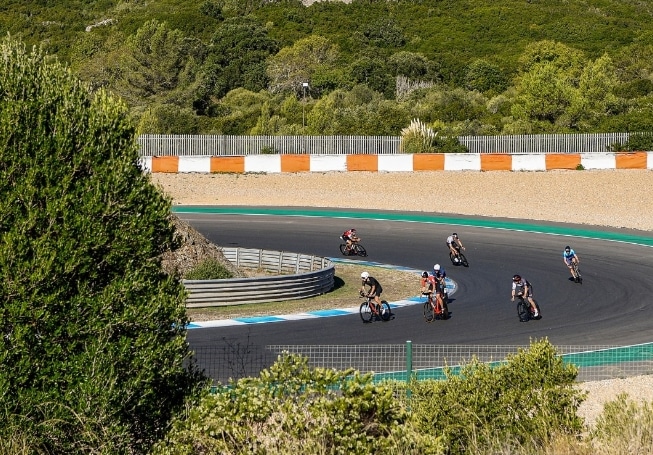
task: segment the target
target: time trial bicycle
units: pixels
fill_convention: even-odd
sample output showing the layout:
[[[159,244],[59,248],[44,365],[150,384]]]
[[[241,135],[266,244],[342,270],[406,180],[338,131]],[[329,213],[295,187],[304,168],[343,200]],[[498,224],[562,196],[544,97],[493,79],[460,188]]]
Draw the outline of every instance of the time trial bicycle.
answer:
[[[446,297],[444,297],[439,293],[435,293],[435,297],[433,292],[426,292],[421,294],[427,298],[423,305],[423,312],[426,322],[429,323],[436,319],[445,320],[449,318],[449,311]]]
[[[340,244],[340,250],[343,255],[348,256],[352,255],[357,256],[366,257],[367,255],[366,249],[358,242],[352,242],[352,245],[350,249],[347,248],[347,244],[345,243]],[[339,239],[344,240],[341,235]]]
[[[366,300],[360,304],[359,312],[362,320],[366,323],[372,322],[373,319],[379,319],[384,322],[387,322],[391,316],[391,310],[388,302],[382,301],[381,306],[377,305],[372,296],[359,292],[360,296],[366,298]]]

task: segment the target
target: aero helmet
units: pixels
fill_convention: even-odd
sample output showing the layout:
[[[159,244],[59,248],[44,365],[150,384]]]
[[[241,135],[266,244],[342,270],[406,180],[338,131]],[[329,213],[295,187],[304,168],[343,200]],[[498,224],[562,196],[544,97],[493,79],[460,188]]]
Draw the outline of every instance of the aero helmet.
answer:
[[[360,276],[361,278],[361,279],[365,280],[365,279],[369,278],[369,273],[367,272],[362,272]]]
[[[425,278],[429,277],[428,276],[428,272],[426,271],[425,271],[422,273],[422,277]]]
[[[440,266],[439,264],[435,264],[433,267],[433,268],[435,271],[439,271],[441,267]]]
[[[517,282],[521,281],[521,276],[517,274],[513,276],[513,281]]]

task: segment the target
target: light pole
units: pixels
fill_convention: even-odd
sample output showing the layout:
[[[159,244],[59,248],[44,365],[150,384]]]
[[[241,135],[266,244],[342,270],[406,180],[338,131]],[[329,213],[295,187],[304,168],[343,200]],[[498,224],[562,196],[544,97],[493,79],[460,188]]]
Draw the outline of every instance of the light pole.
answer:
[[[305,143],[306,142],[305,133],[305,115],[306,95],[306,91],[309,86],[309,82],[303,82],[302,85],[303,93],[302,114],[302,124],[303,146],[303,151],[305,154],[306,150]]]

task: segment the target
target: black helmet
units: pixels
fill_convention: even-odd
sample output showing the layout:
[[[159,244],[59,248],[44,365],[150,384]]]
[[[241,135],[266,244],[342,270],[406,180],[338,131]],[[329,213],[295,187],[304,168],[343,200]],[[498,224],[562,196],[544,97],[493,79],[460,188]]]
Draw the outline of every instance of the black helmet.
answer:
[[[570,249],[570,246],[565,246],[565,251],[570,251],[571,247]]]
[[[452,235],[454,237],[458,237],[458,234],[454,232]]]
[[[513,276],[513,281],[517,282],[520,281],[521,281],[521,276],[517,274]]]
[[[426,271],[425,271],[422,273],[422,277],[425,278],[429,277],[428,276],[428,272]]]

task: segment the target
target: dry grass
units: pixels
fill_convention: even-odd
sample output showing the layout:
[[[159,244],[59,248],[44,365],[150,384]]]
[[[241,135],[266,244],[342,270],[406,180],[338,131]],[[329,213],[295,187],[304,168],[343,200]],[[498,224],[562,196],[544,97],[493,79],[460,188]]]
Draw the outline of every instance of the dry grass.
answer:
[[[366,267],[354,265],[338,265],[336,267],[335,286],[334,290],[326,294],[312,298],[259,304],[247,304],[224,307],[194,308],[186,310],[191,321],[201,321],[227,319],[238,317],[291,314],[324,309],[357,307],[361,301],[358,292],[360,288],[360,273],[366,270],[381,283],[384,291],[381,298],[389,302],[401,300],[419,294],[420,284],[419,275],[410,272],[400,271],[378,267]]]

